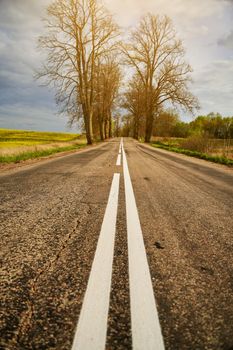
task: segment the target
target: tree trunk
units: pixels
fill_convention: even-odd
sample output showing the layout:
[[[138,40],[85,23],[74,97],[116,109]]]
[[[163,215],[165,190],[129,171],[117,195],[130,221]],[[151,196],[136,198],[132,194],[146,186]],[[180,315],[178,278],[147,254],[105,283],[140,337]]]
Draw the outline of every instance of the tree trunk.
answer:
[[[102,117],[102,124],[101,128],[102,126],[102,131],[103,139],[106,139],[105,130],[105,122]]]
[[[91,143],[90,144],[94,143],[93,142],[93,111],[90,112],[89,123],[89,131]]]
[[[138,140],[139,132],[139,126],[138,117],[135,117],[134,119],[134,123],[133,138],[137,140]]]
[[[88,121],[86,131],[87,144],[90,145],[94,144],[93,143],[93,141],[92,134],[90,128],[90,121]]]
[[[108,116],[108,122],[109,126],[108,124],[109,130],[109,138],[112,138],[112,120],[111,111],[109,111]]]
[[[103,119],[100,115],[98,116],[99,126],[100,138],[102,142],[104,139],[104,130],[103,123]]]
[[[88,145],[92,145],[93,143],[93,136],[92,119],[92,112],[88,112],[90,113],[86,113],[86,115],[84,117],[86,133],[87,143]]]
[[[153,127],[153,119],[154,119],[152,114],[151,114],[147,116],[146,121],[146,125],[145,140],[146,143],[149,143],[152,135]]]
[[[108,132],[107,134],[108,126],[108,122],[109,121],[105,120],[104,125],[104,129],[105,139],[109,138],[108,137]]]

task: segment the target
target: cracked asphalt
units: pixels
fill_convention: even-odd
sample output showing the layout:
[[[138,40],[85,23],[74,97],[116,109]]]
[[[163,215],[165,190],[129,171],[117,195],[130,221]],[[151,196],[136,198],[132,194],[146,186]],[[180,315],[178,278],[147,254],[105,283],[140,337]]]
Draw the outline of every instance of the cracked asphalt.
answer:
[[[114,173],[121,172],[116,238],[106,349],[132,349],[130,325],[130,304],[129,297],[125,203],[122,167],[115,167],[120,140],[114,140],[64,157],[48,160],[0,174],[1,282],[0,350],[21,350],[70,349],[82,304]],[[124,144],[138,208],[165,345],[166,349],[177,350],[228,350],[233,349],[233,221],[233,170],[223,166],[156,149],[125,138]]]

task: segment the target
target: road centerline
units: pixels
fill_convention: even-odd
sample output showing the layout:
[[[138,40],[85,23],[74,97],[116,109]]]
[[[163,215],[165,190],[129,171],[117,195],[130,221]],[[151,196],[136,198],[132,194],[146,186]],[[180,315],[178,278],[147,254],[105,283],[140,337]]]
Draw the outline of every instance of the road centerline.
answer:
[[[143,238],[136,202],[130,176],[124,146],[122,145],[124,181],[125,185],[126,210],[127,224],[128,249],[129,269],[130,296],[131,318],[132,334],[133,350],[164,350],[164,344],[155,301],[150,273]]]
[[[117,166],[121,166],[121,154],[118,154],[116,165]]]
[[[107,330],[107,324],[109,307],[112,272],[116,227],[116,223],[118,204],[120,178],[120,174],[114,174],[113,180],[105,213],[94,259],[92,266],[84,299],[72,347],[72,350],[101,350],[105,349]]]
[[[119,149],[119,154],[121,154],[122,153],[122,149],[123,139],[121,138]]]
[[[117,159],[116,166],[121,166],[121,162],[122,148],[122,141],[123,143],[122,138],[121,139],[119,149],[118,155]]]

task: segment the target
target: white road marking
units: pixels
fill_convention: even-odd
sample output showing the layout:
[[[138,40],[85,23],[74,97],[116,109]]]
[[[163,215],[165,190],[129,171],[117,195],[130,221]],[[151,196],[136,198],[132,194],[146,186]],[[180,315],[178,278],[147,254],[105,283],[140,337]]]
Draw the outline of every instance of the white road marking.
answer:
[[[118,154],[117,163],[116,161],[116,166],[121,166],[121,154]]]
[[[72,350],[101,350],[105,349],[107,329],[107,323],[109,306],[113,261],[116,224],[119,190],[120,174],[114,174],[110,193],[100,234],[94,259],[83,303],[73,344]]]
[[[119,154],[121,154],[123,142],[123,138],[121,138],[119,150]]]
[[[136,350],[161,350],[165,349],[154,296],[152,283],[147,259],[140,222],[134,194],[129,172],[124,146],[122,146],[123,158],[123,165],[126,201],[127,226],[128,248],[129,270],[130,296],[131,318],[133,349]]]

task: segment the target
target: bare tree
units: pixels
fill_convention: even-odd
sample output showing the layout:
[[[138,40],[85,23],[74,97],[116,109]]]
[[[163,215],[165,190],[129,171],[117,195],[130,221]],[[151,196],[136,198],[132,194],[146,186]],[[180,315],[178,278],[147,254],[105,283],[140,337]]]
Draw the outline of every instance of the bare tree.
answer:
[[[118,91],[120,86],[121,78],[121,74],[118,62],[116,60],[113,56],[108,55],[105,60],[105,62],[99,65],[96,70],[97,74],[96,85],[96,105],[95,112],[98,120],[100,136],[101,140],[105,139],[112,136],[112,113],[115,107],[115,102],[118,96]]]
[[[122,45],[122,50],[125,56],[126,65],[127,64],[134,68],[143,86],[143,92],[145,99],[145,117],[146,121],[145,134],[145,141],[149,142],[152,134],[154,118],[159,108],[169,101],[174,105],[179,105],[192,113],[198,106],[198,100],[188,91],[188,85],[190,78],[191,67],[184,61],[184,50],[181,41],[177,39],[171,20],[167,16],[161,17],[148,14],[141,21],[137,29],[131,31],[130,37],[127,43]]]
[[[140,135],[142,137],[141,133],[144,128],[144,119],[146,111],[145,108],[145,96],[144,85],[143,85],[139,75],[136,73],[133,77],[131,81],[129,81],[128,88],[124,95],[124,100],[122,106],[130,112],[132,117],[133,117],[133,138],[138,139]]]
[[[111,15],[107,12],[103,6],[98,4],[96,0],[56,0],[48,7],[47,12],[48,15],[45,21],[48,34],[39,38],[39,47],[43,49],[47,52],[47,61],[42,70],[37,76],[39,78],[44,77],[47,84],[52,84],[57,90],[56,98],[57,102],[61,107],[61,111],[69,114],[71,121],[79,118],[83,118],[85,127],[88,145],[93,143],[93,129],[92,125],[94,110],[95,98],[95,83],[97,63],[115,48],[115,40],[118,34],[118,27],[113,21]]]

